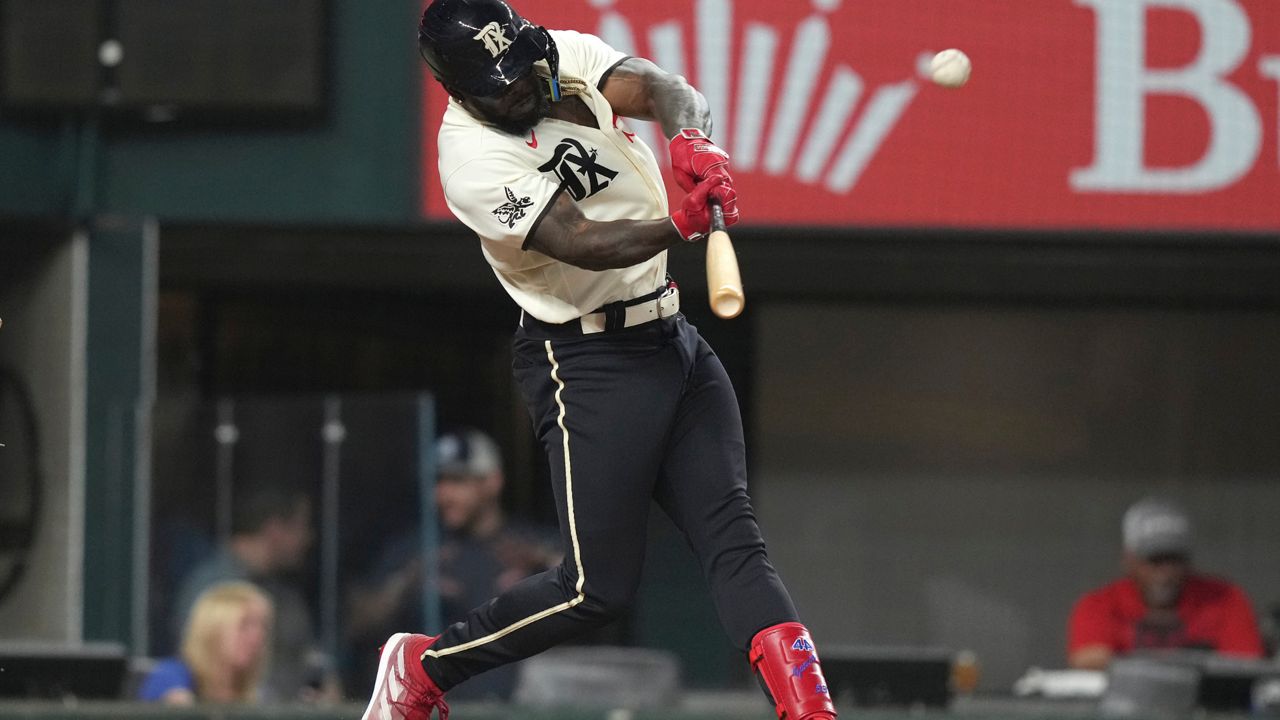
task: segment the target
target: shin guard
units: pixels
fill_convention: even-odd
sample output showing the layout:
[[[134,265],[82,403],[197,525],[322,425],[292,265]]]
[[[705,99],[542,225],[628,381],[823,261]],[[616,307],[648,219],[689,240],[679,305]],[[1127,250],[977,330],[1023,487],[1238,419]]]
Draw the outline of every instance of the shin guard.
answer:
[[[818,656],[807,629],[799,622],[789,622],[772,626],[761,631],[752,639],[749,654],[751,664],[775,705],[779,720],[831,720],[837,715],[819,663]]]

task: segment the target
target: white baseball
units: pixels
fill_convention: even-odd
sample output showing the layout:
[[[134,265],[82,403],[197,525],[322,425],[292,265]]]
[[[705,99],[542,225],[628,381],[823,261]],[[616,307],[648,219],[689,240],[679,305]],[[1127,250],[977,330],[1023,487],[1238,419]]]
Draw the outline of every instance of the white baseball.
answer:
[[[99,61],[102,66],[107,67],[115,67],[119,65],[123,58],[123,45],[117,40],[113,39],[109,39],[102,42],[99,48]]]
[[[963,86],[969,79],[972,67],[968,56],[960,50],[952,48],[937,53],[933,58],[930,64],[929,73],[933,82],[944,87],[955,88]]]

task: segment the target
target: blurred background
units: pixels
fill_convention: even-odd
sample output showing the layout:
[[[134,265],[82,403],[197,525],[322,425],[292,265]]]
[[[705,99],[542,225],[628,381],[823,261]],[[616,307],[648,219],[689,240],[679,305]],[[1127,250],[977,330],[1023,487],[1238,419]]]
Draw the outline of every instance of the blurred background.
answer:
[[[747,428],[752,494],[773,558],[821,649],[975,660],[979,675],[950,690],[1005,696],[1030,667],[1066,668],[1067,618],[1077,597],[1121,574],[1120,516],[1134,500],[1156,493],[1181,502],[1195,526],[1195,565],[1235,581],[1249,596],[1271,650],[1280,589],[1280,5],[1269,0],[693,0],[524,0],[515,6],[538,24],[585,31],[690,78],[713,106],[716,139],[732,156],[744,220],[733,230],[749,301],[741,318],[719,321],[706,308],[702,247],[673,248],[669,259],[690,319],[718,351],[735,383]],[[184,583],[248,534],[272,526],[270,575],[293,599],[275,598],[275,631],[297,619],[298,663],[299,680],[274,700],[336,708],[354,717],[372,682],[355,618],[389,577],[412,586],[399,597],[423,623],[444,620],[437,434],[449,428],[479,428],[500,448],[500,508],[514,524],[554,534],[555,513],[543,461],[510,375],[510,337],[518,316],[468,232],[445,209],[435,171],[435,136],[445,99],[418,59],[414,38],[422,0],[0,0],[0,654],[32,663],[11,696],[73,693],[96,659],[124,658],[128,672],[101,694],[127,696],[157,660],[176,654],[185,625]],[[654,511],[644,581],[631,615],[581,645],[659,650],[689,693],[752,692],[742,717],[767,717],[740,652],[728,646],[682,537]],[[923,70],[933,53],[956,46],[973,58],[973,80],[957,91],[931,85]],[[663,156],[661,131],[641,123],[636,133]]]

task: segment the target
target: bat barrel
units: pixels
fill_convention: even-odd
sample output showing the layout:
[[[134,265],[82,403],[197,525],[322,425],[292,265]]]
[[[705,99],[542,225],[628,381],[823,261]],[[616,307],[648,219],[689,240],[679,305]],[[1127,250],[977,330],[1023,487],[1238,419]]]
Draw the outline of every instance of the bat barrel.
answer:
[[[744,308],[744,298],[740,288],[724,286],[712,290],[711,303],[714,314],[723,319],[730,319],[738,316]]]
[[[707,240],[707,277],[709,297],[709,303],[715,315],[723,319],[730,319],[739,315],[744,308],[745,300],[736,255],[729,236],[725,229],[723,211],[718,202],[711,200],[711,231]]]

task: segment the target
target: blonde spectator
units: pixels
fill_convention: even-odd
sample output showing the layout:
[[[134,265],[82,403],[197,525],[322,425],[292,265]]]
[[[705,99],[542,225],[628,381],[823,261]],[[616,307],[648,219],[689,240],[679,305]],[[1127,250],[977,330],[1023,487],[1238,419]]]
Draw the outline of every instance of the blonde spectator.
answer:
[[[264,593],[251,583],[239,581],[216,584],[200,594],[193,607],[183,635],[181,657],[163,660],[144,680],[139,691],[139,700],[181,705],[199,702],[228,703],[244,703],[257,701],[268,657],[269,638],[273,612],[272,603]]]
[[[263,682],[263,700],[278,702],[309,701],[332,701],[341,695],[329,659],[320,651],[309,603],[295,575],[306,567],[308,552],[315,538],[309,494],[291,485],[256,484],[236,494],[232,518],[231,536],[223,541],[215,553],[191,569],[181,584],[174,607],[174,637],[181,638],[197,598],[204,590],[220,582],[251,581],[271,599],[275,612],[271,641],[272,665]]]

